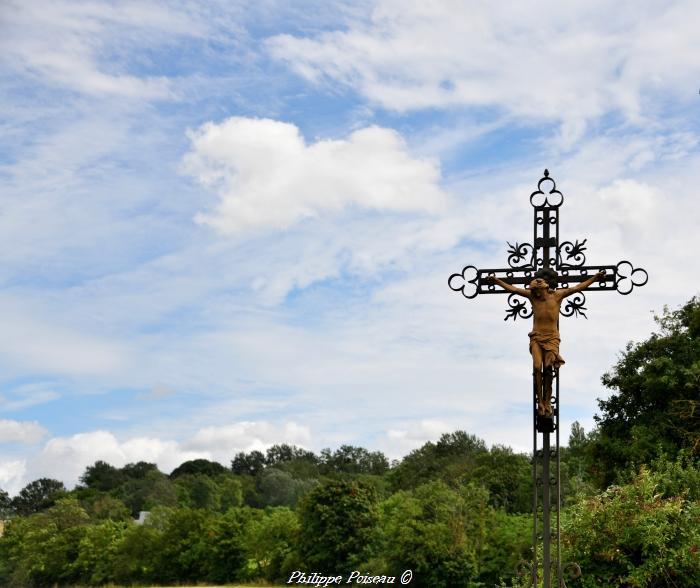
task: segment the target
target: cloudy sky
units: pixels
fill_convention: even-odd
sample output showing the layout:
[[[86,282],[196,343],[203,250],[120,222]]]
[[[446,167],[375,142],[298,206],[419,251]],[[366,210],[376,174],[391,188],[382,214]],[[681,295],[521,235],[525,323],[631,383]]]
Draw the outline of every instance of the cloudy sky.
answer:
[[[499,267],[506,263],[507,241],[531,241],[530,194],[547,167],[566,198],[560,217],[563,236],[587,240],[589,263],[614,263],[625,258],[649,270],[649,283],[626,298],[613,292],[588,296],[588,319],[562,319],[562,424],[566,435],[573,420],[590,430],[599,398],[609,394],[599,382],[629,340],[642,340],[654,329],[653,314],[698,294],[700,197],[700,48],[697,36],[700,4],[690,1],[512,3],[392,0],[362,1],[3,1],[0,12],[0,486],[13,493],[38,476],[58,477],[70,485],[97,458],[119,465],[144,459],[168,471],[186,459],[204,457],[228,463],[234,454],[285,441],[317,450],[349,442],[396,457],[457,428],[526,452],[530,440],[529,321],[504,322],[505,297],[464,298],[447,288],[447,277],[464,266]]]

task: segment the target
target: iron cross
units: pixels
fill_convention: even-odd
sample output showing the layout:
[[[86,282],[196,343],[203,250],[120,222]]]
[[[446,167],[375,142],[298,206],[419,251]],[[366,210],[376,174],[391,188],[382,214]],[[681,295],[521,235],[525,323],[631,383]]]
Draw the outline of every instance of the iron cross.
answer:
[[[623,260],[614,265],[586,265],[586,241],[560,241],[560,208],[564,200],[563,194],[558,189],[546,168],[543,177],[539,180],[537,188],[530,196],[530,202],[533,208],[533,243],[508,243],[508,267],[480,269],[470,265],[464,267],[461,273],[452,274],[448,280],[449,287],[470,300],[480,294],[508,294],[506,290],[486,282],[485,277],[492,275],[514,285],[519,284],[525,286],[531,282],[536,271],[543,268],[552,268],[558,273],[557,286],[565,288],[584,281],[595,273],[602,271],[606,274],[587,291],[616,291],[626,296],[635,288],[647,284],[648,274],[644,269],[635,267],[629,261]],[[505,319],[530,318],[532,311],[521,296],[509,294]],[[560,312],[564,316],[582,316],[586,319],[585,294],[581,291],[567,299]]]

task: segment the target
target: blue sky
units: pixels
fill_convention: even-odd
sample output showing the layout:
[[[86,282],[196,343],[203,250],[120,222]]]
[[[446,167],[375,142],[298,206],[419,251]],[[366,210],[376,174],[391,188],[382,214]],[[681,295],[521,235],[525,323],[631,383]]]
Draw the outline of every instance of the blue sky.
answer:
[[[447,288],[447,277],[467,264],[496,268],[506,263],[506,242],[531,240],[529,197],[546,166],[566,197],[560,227],[572,239],[587,237],[591,263],[628,259],[650,271],[650,283],[630,296],[590,295],[588,319],[567,319],[562,326],[563,426],[578,420],[590,429],[602,389],[600,379],[629,340],[641,340],[653,329],[653,313],[682,303],[697,293],[700,53],[695,28],[700,9],[696,2],[538,2],[503,5],[478,2],[256,2],[29,2],[5,2],[0,10],[0,183],[0,486],[13,493],[38,476],[58,477],[70,485],[97,458],[119,465],[144,458],[169,471],[187,458],[205,457],[227,463],[235,453],[286,441],[317,450],[350,442],[397,457],[456,428],[526,451],[530,425],[528,322],[504,323],[501,296],[466,301]]]

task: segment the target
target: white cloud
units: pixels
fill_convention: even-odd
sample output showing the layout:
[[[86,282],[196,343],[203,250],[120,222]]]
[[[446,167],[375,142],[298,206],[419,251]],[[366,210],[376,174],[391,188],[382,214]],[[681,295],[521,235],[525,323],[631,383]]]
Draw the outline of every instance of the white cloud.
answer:
[[[3,34],[0,43],[0,53],[7,66],[50,83],[94,96],[114,96],[124,98],[156,99],[174,97],[170,80],[163,76],[135,75],[128,73],[124,59],[127,49],[136,52],[147,47],[157,47],[180,37],[195,37],[205,35],[207,27],[196,9],[142,2],[121,2],[117,4],[90,1],[77,3],[66,1],[44,2],[16,2],[3,3]]]
[[[283,34],[268,39],[268,51],[310,80],[346,84],[377,104],[396,110],[462,105],[474,107],[499,107],[519,118],[562,121],[561,139],[569,145],[582,135],[587,123],[609,113],[618,112],[637,124],[654,116],[648,100],[662,93],[686,104],[692,99],[687,80],[699,78],[700,64],[694,24],[700,16],[700,8],[696,2],[650,2],[641,7],[636,3],[611,5],[600,1],[559,3],[548,0],[503,6],[498,3],[436,1],[379,0],[368,19],[349,19],[343,29],[324,33],[310,39]]]
[[[0,443],[20,443],[31,444],[36,443],[42,439],[47,432],[44,428],[40,426],[38,422],[34,421],[19,421],[0,419]]]
[[[26,460],[0,460],[0,487],[11,495],[16,495],[26,484],[25,478],[26,470]]]
[[[192,150],[185,159],[185,169],[202,183],[215,188],[221,200],[214,214],[198,214],[198,221],[212,226],[223,233],[236,233],[247,229],[286,228],[302,220],[340,212],[352,207],[375,211],[433,213],[443,210],[448,200],[439,186],[440,172],[434,161],[412,158],[399,134],[390,129],[371,127],[355,131],[347,139],[319,140],[307,146],[296,125],[267,119],[253,119],[234,117],[219,124],[208,123],[190,134]]]
[[[120,468],[127,463],[141,461],[154,462],[165,471],[169,471],[184,461],[202,457],[208,457],[207,453],[199,452],[182,451],[176,441],[145,437],[137,437],[121,442],[111,432],[101,430],[83,433],[79,433],[68,437],[57,437],[49,440],[39,455],[30,462],[27,480],[35,479],[39,477],[49,477],[61,480],[68,486],[75,485],[88,466],[100,459]]]
[[[161,470],[168,473],[185,461],[200,458],[216,460],[227,466],[237,451],[263,450],[276,443],[290,443],[309,447],[311,440],[311,434],[308,428],[289,421],[282,424],[261,421],[233,423],[229,425],[205,427],[196,431],[192,437],[183,441],[146,436],[137,436],[119,440],[113,433],[103,430],[80,433],[65,437],[56,437],[49,440],[38,455],[31,460],[27,472],[21,471],[16,462],[8,462],[14,469],[6,467],[8,481],[14,475],[15,485],[24,484],[39,477],[51,477],[61,480],[68,486],[75,485],[88,466],[101,459],[116,467],[121,467],[128,463],[143,461],[156,463]],[[3,479],[3,470],[0,466],[0,484]],[[9,421],[0,421],[1,426]]]
[[[205,427],[199,430],[193,437],[183,444],[186,449],[193,450],[207,451],[218,456],[225,463],[230,460],[235,452],[256,450],[263,451],[275,443],[285,443],[308,447],[311,442],[311,431],[306,427],[293,422],[288,422],[281,426],[270,422],[260,421],[262,422],[242,422],[229,425]]]
[[[442,434],[453,432],[459,428],[443,420],[439,420],[423,419],[416,422],[408,423],[403,423],[402,428],[394,428],[387,430],[384,436],[379,442],[382,451],[389,457],[393,459],[399,459],[428,442],[438,440]]]

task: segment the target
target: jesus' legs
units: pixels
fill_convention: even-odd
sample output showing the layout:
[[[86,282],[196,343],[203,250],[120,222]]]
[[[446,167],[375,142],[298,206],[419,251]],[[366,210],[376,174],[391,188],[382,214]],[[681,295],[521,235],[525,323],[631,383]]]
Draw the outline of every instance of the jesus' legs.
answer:
[[[543,416],[552,417],[553,411],[551,404],[552,388],[554,371],[554,367],[551,365],[544,365],[543,370],[544,381],[543,384]]]
[[[543,379],[543,360],[541,348],[536,344],[531,344],[530,349],[533,360],[533,372],[534,382],[538,406],[538,414],[545,417],[547,405],[544,389],[546,387],[546,383]],[[550,397],[551,395],[551,382],[550,384]]]

